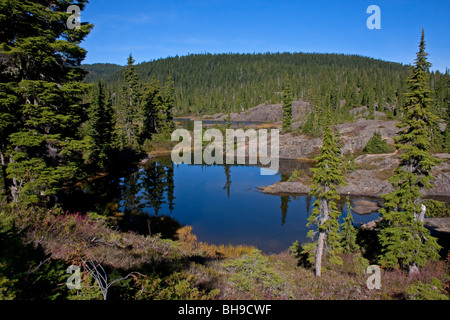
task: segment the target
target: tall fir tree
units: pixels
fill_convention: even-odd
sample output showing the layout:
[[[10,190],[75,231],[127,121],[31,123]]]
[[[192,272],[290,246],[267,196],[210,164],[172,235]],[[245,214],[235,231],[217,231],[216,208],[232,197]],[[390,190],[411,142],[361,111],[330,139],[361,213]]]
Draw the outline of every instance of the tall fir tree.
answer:
[[[231,113],[229,112],[227,115],[225,122],[226,127],[227,129],[231,129],[232,125],[231,117]]]
[[[353,224],[354,222],[352,211],[352,207],[349,199],[346,200],[347,213],[346,217],[345,217],[341,226],[342,249],[344,253],[352,253],[356,251],[359,247],[356,242],[357,232]]]
[[[282,108],[283,112],[282,123],[282,127],[283,131],[289,131],[291,130],[292,122],[292,93],[291,82],[288,76],[287,75],[284,83],[283,94],[283,103]]]
[[[0,53],[1,57],[0,72],[0,117],[1,121],[0,153],[2,172],[7,174],[5,186],[10,192],[10,199],[14,202],[30,203],[47,202],[52,199],[64,184],[74,179],[79,171],[85,146],[76,139],[77,131],[85,116],[85,107],[82,102],[82,96],[87,90],[87,85],[81,83],[86,73],[79,67],[87,52],[78,45],[88,35],[93,26],[82,22],[78,28],[71,29],[66,25],[71,14],[66,12],[68,5],[75,4],[83,11],[87,0],[75,1],[3,1],[0,7],[0,18],[2,25],[0,33]]]
[[[124,80],[121,95],[121,101],[116,111],[116,122],[119,128],[121,145],[122,148],[137,148],[139,143],[138,139],[139,127],[139,116],[141,96],[140,78],[139,74],[135,71],[133,56],[130,54],[127,60],[127,64],[123,72]]]
[[[90,163],[96,168],[104,171],[108,168],[108,164],[110,160],[113,142],[113,132],[114,128],[113,117],[113,111],[110,103],[106,101],[102,82],[99,81],[94,93],[94,97],[89,110],[89,119],[87,122],[88,130],[87,134],[91,139],[89,159]]]
[[[408,80],[408,90],[405,103],[402,109],[403,116],[399,125],[402,130],[396,138],[396,147],[402,151],[401,162],[391,180],[395,190],[391,193],[384,195],[384,207],[380,212],[383,218],[383,228],[380,233],[379,237],[382,248],[380,259],[382,264],[389,267],[396,267],[414,269],[423,265],[429,260],[438,258],[439,246],[436,239],[430,235],[429,231],[424,227],[424,217],[426,209],[423,203],[421,188],[431,188],[431,170],[439,161],[429,153],[431,142],[430,133],[437,119],[431,111],[431,92],[428,86],[430,64],[427,60],[427,54],[425,48],[424,32],[423,29],[415,64],[412,68],[412,73]]]
[[[164,132],[168,132],[170,133],[175,128],[173,119],[174,105],[174,82],[173,77],[169,75],[166,81],[164,88],[164,100],[165,110],[164,110],[166,114],[164,128],[162,129]]]
[[[160,87],[158,81],[152,78],[152,81],[143,85],[142,104],[141,108],[142,116],[142,127],[140,131],[140,139],[142,143],[146,140],[150,140],[153,134],[157,132],[157,105],[162,104],[162,99],[160,91]]]
[[[316,198],[312,213],[308,219],[308,226],[313,225],[317,226],[317,230],[310,230],[307,236],[313,239],[317,238],[317,242],[313,243],[312,248],[307,246],[304,249],[310,253],[310,262],[315,264],[315,275],[320,277],[322,269],[322,261],[325,257],[332,264],[343,264],[339,255],[342,251],[340,240],[338,219],[341,214],[337,206],[337,202],[340,198],[337,187],[345,183],[343,175],[341,171],[341,153],[331,129],[329,116],[324,123],[324,128],[323,145],[320,151],[320,155],[316,158],[317,164],[315,168],[311,169],[313,174],[312,180],[314,184],[310,194]]]

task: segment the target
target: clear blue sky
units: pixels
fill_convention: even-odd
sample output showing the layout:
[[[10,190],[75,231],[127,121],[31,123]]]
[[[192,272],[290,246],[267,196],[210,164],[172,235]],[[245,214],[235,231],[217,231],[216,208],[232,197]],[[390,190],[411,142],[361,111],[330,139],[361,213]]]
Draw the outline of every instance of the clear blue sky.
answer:
[[[123,65],[131,52],[137,63],[165,57],[193,53],[228,53],[279,52],[311,52],[355,54],[407,64],[414,62],[422,26],[425,30],[429,60],[433,65],[432,69],[443,71],[450,66],[450,0],[423,0],[417,1],[395,0],[281,0],[275,1],[235,0],[92,0],[82,13],[82,21],[93,23],[96,27],[81,45],[89,51],[85,63],[107,62]],[[370,15],[366,13],[367,7],[373,4],[381,8],[381,29],[369,30],[365,24]]]

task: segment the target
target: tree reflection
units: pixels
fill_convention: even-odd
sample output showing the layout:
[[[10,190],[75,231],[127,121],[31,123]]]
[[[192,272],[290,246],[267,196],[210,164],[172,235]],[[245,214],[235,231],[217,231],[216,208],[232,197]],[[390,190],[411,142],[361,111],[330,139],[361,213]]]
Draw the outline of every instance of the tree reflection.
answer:
[[[286,221],[286,217],[290,200],[290,196],[288,195],[282,195],[281,197],[280,195],[281,201],[281,207],[280,205],[281,210],[281,214],[282,216],[281,221],[281,225],[284,225]]]
[[[124,214],[153,214],[158,215],[163,205],[167,204],[171,213],[174,208],[174,164],[168,159],[161,158],[156,161],[149,161],[145,166],[135,173],[128,176],[123,182],[123,186],[121,206]]]
[[[231,180],[231,172],[230,165],[228,164],[224,164],[224,168],[225,172],[226,180],[225,186],[222,188],[225,190],[227,190],[227,195],[229,199],[230,197],[230,189],[232,181]]]

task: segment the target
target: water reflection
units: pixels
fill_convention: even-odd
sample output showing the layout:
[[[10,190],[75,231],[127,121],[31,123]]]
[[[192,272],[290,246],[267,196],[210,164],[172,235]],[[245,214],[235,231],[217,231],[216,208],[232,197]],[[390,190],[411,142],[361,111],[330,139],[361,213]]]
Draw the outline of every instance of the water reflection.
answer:
[[[313,198],[307,195],[302,196],[282,195],[267,195],[259,192],[258,187],[266,186],[287,178],[294,169],[307,173],[312,164],[295,161],[280,161],[280,174],[272,176],[261,176],[259,167],[247,165],[201,165],[173,164],[170,157],[154,159],[132,174],[116,177],[107,177],[90,182],[86,186],[66,197],[65,207],[71,206],[78,211],[93,211],[111,215],[115,212],[123,212],[118,225],[125,230],[131,230],[144,234],[161,233],[162,237],[172,238],[181,225],[190,225],[200,241],[218,244],[242,244],[253,245],[266,252],[279,252],[287,249],[296,239],[304,243],[308,230],[306,223],[312,209]],[[355,224],[367,222],[376,218],[378,214],[362,216],[354,214]],[[343,201],[339,205],[346,215]]]
[[[162,158],[157,161],[150,161],[142,168],[127,177],[123,178],[121,182],[122,194],[120,205],[121,210],[126,214],[135,214],[147,213],[158,215],[163,204],[167,204],[169,213],[172,213],[174,206],[174,165],[169,158]]]

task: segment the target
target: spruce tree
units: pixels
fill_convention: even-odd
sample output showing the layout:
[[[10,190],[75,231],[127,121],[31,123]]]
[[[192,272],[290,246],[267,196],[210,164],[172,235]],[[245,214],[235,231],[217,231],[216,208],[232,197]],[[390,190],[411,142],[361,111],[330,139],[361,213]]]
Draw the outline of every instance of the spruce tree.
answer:
[[[163,127],[162,131],[171,133],[170,132],[175,129],[174,128],[173,116],[174,102],[174,81],[172,76],[169,76],[165,84],[164,89],[164,111],[166,115],[165,120],[164,129]]]
[[[408,80],[408,90],[405,103],[402,109],[403,116],[399,125],[402,130],[396,138],[396,147],[402,151],[401,162],[394,175],[390,181],[396,189],[391,193],[383,196],[384,202],[384,208],[380,210],[383,218],[383,228],[379,236],[382,249],[380,259],[382,264],[390,267],[415,268],[422,266],[429,260],[438,258],[439,245],[436,240],[424,226],[424,216],[426,208],[423,203],[421,188],[431,188],[431,170],[439,161],[430,154],[431,139],[430,133],[437,119],[435,115],[430,111],[432,102],[430,89],[428,88],[429,70],[431,64],[427,61],[425,49],[424,31],[423,30],[415,64],[412,68],[412,73]]]
[[[6,188],[10,190],[10,197],[13,202],[34,203],[51,200],[65,183],[75,178],[80,169],[82,158],[81,154],[85,149],[83,143],[76,139],[78,129],[85,117],[85,107],[82,102],[82,96],[87,90],[87,85],[81,83],[86,73],[79,67],[87,52],[78,45],[88,34],[93,26],[85,23],[81,24],[79,29],[69,29],[66,24],[70,14],[66,12],[68,6],[75,3],[82,11],[87,0],[73,1],[29,1],[3,1],[0,7],[0,19],[2,26],[0,33],[0,54],[2,58],[0,66],[0,118],[2,123],[0,127],[0,156],[2,164],[2,171],[7,173]]]
[[[291,130],[292,122],[292,94],[291,83],[290,79],[286,76],[286,77],[283,90],[283,103],[282,110],[283,108],[282,127],[283,131],[287,131]]]
[[[161,87],[160,82],[154,79],[149,83],[144,84],[143,105],[143,126],[142,131],[147,139],[150,133],[170,133],[175,127],[173,119],[174,97],[174,83],[173,79],[170,75],[166,81],[165,85]]]
[[[113,140],[113,113],[110,104],[106,101],[102,82],[99,81],[96,88],[93,101],[91,104],[89,111],[88,130],[88,135],[91,139],[90,153],[89,158],[91,164],[101,170],[107,169],[109,158],[111,155]]]
[[[330,127],[330,121],[328,118],[325,122],[323,141],[323,145],[320,151],[320,155],[316,158],[317,164],[315,168],[311,169],[313,173],[312,180],[314,184],[310,194],[315,197],[314,207],[312,213],[308,219],[308,226],[315,224],[318,229],[309,231],[308,236],[313,239],[317,237],[317,242],[313,244],[312,253],[310,261],[315,263],[315,270],[316,276],[320,276],[322,268],[322,259],[325,258],[332,264],[342,264],[342,260],[339,256],[342,250],[340,242],[339,227],[338,219],[341,213],[339,211],[336,203],[340,198],[337,187],[345,183],[343,175],[341,171],[341,152]],[[306,249],[311,251],[311,247]]]
[[[138,148],[139,116],[139,106],[141,97],[140,76],[135,70],[134,63],[135,61],[130,53],[130,55],[127,60],[127,65],[123,72],[124,80],[121,94],[122,96],[120,104],[117,109],[116,119],[119,129],[122,146],[122,148],[128,147],[129,148]]]
[[[142,126],[140,132],[140,137],[141,143],[147,139],[151,139],[152,135],[158,132],[157,128],[158,122],[157,111],[158,113],[158,107],[163,103],[162,100],[161,91],[159,83],[157,80],[153,79],[152,81],[143,85],[142,103],[141,108]]]
[[[229,129],[232,127],[231,115],[230,111],[227,115],[225,122],[226,121],[225,125],[226,123],[226,128]]]
[[[346,202],[347,211],[347,215],[344,219],[342,226],[341,232],[342,244],[342,248],[344,253],[351,253],[355,252],[358,248],[356,241],[357,232],[353,224],[354,221],[352,213],[352,208],[349,198]]]

